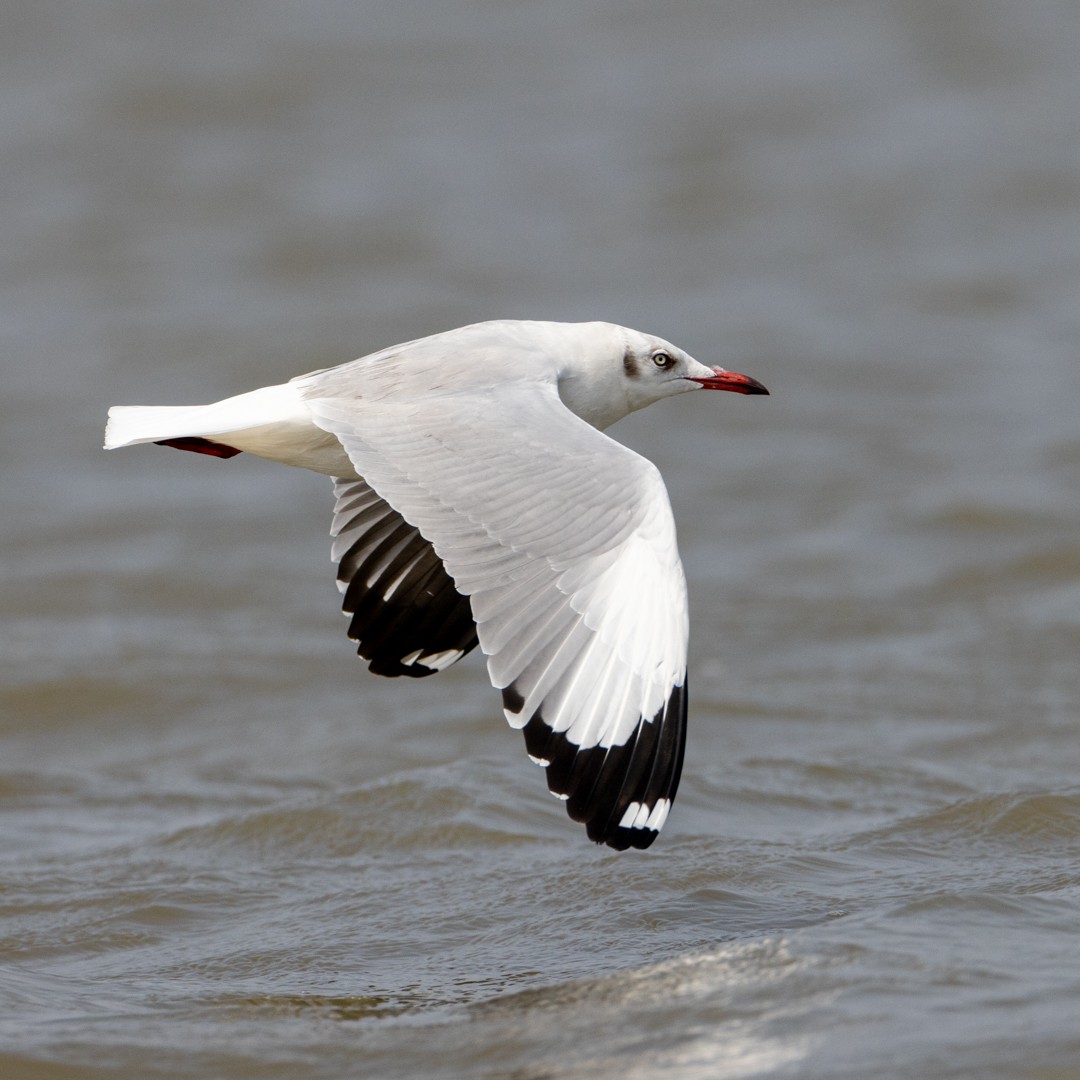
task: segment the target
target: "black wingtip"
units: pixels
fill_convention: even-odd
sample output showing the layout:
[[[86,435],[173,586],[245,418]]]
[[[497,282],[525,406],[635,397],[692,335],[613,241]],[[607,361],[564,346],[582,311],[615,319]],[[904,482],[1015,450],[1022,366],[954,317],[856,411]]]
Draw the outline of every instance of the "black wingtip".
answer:
[[[337,481],[337,516],[348,516],[354,542],[338,556],[338,580],[344,591],[342,609],[350,618],[349,637],[358,643],[357,653],[369,663],[369,670],[381,676],[423,678],[441,671],[476,647],[479,643],[468,597],[461,595],[428,541],[361,481]]]
[[[674,687],[665,705],[649,720],[642,720],[624,744],[581,749],[561,732],[554,731],[537,712],[522,729],[529,755],[545,767],[549,789],[565,802],[570,819],[585,824],[589,839],[619,851],[647,848],[655,841],[666,820],[679,785],[684,760],[687,701],[685,676],[682,685]],[[520,696],[512,685],[504,691],[504,700],[516,705]]]

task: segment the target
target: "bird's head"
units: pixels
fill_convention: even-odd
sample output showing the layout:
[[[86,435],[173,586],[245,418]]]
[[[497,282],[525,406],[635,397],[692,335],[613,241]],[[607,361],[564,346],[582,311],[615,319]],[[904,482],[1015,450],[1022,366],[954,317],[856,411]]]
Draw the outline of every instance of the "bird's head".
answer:
[[[567,407],[598,428],[603,428],[628,414],[663,398],[698,389],[724,390],[747,395],[766,395],[770,392],[756,379],[720,368],[708,368],[664,339],[607,323],[578,324],[581,334],[573,361],[565,367],[559,382],[559,393]]]

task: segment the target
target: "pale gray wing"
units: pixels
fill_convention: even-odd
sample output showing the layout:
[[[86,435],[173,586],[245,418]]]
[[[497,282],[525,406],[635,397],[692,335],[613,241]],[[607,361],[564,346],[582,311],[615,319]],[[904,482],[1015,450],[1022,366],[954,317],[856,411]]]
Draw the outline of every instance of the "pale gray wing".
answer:
[[[479,644],[468,598],[458,592],[430,543],[361,479],[335,478],[332,560],[337,564],[337,584],[343,595],[343,611],[350,616],[349,635],[372,672],[386,676],[427,676],[449,666]]]
[[[513,382],[475,391],[426,392],[421,399],[391,394],[366,402],[344,388],[329,389],[314,380],[303,391],[316,423],[339,438],[359,476],[431,544],[459,591],[468,596],[493,685],[501,689],[508,722],[524,730],[529,755],[546,767],[550,790],[567,801],[570,817],[586,823],[591,838],[617,848],[649,846],[664,822],[679,781],[685,739],[687,614],[685,584],[667,495],[656,467],[568,412],[551,383]]]

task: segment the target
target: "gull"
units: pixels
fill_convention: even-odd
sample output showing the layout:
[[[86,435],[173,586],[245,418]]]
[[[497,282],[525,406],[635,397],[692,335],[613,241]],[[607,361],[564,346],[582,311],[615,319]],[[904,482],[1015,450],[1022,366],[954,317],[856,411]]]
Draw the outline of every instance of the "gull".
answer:
[[[226,459],[244,452],[333,477],[332,557],[352,640],[372,672],[386,676],[427,676],[449,667],[479,644],[509,724],[523,732],[529,758],[545,769],[549,789],[594,841],[618,850],[649,847],[665,823],[681,776],[686,735],[688,604],[672,512],[662,478],[653,463],[602,433],[614,421],[663,398],[706,388],[760,396],[769,392],[751,377],[704,365],[662,339],[612,324],[502,320],[478,323],[384,349],[348,363],[199,407],[116,406],[109,410],[105,448],[154,443]]]

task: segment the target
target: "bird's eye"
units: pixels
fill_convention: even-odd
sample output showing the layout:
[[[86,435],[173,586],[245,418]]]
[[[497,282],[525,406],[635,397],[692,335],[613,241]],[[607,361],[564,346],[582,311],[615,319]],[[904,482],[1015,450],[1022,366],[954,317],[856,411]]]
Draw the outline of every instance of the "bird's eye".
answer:
[[[668,370],[676,364],[676,360],[671,356],[665,352],[657,352],[652,355],[653,362],[660,370]]]

